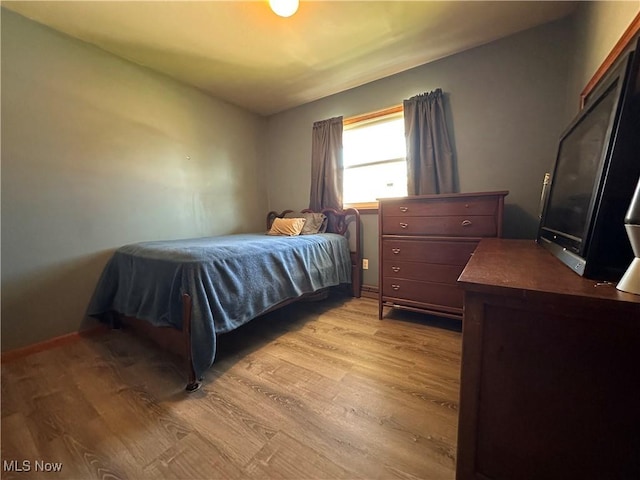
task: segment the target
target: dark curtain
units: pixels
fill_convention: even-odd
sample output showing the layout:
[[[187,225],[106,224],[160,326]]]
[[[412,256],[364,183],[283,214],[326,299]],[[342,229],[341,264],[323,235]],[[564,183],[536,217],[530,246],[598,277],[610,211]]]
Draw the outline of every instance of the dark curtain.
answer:
[[[407,171],[408,195],[414,195],[444,193],[453,193],[455,188],[453,156],[446,124],[442,90],[438,89],[432,92],[418,95],[403,102],[407,153]]]
[[[343,150],[342,139],[343,127],[342,116],[316,122],[313,126],[312,147],[312,162],[310,202],[309,208],[315,211],[319,211],[323,208],[329,208],[342,209],[343,189]]]

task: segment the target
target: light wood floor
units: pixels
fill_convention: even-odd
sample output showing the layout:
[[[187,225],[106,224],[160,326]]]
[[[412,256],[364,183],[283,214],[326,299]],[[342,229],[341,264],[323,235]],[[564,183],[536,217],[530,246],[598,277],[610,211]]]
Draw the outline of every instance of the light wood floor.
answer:
[[[119,330],[2,365],[2,466],[11,460],[30,461],[31,472],[2,472],[2,478],[104,478],[164,478],[415,479],[454,479],[455,467],[461,338],[459,322],[394,311],[381,321],[377,320],[377,302],[370,299],[331,298],[323,302],[295,304],[259,319],[219,339],[219,353],[215,365],[207,372],[203,389],[193,394],[183,393],[184,379],[178,362],[145,341]],[[35,472],[35,461],[62,462],[61,473]]]

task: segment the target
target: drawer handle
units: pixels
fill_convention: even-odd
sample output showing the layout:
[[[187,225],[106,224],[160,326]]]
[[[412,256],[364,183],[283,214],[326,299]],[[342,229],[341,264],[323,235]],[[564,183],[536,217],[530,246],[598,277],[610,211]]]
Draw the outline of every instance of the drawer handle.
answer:
[[[404,213],[406,213],[408,211],[408,207],[407,207],[401,206],[403,207],[399,207],[400,211]]]
[[[400,248],[392,248],[392,253],[395,254],[399,254],[400,252]]]
[[[400,271],[400,267],[398,266],[393,266],[391,267],[394,273],[395,271],[396,273]]]
[[[408,224],[406,223],[399,223],[399,224],[402,229],[406,229],[408,226]]]
[[[392,284],[391,286],[394,291],[396,291],[400,289],[400,285],[396,284]]]
[[[463,220],[461,224],[464,227],[473,225],[471,224],[473,223],[469,220]]]

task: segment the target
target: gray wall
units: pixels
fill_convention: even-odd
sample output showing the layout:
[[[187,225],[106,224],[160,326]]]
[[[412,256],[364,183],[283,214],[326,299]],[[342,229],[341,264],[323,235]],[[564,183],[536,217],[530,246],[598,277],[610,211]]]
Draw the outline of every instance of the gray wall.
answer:
[[[263,230],[267,198],[262,176],[262,140],[266,120],[66,36],[2,9],[2,243],[2,351],[16,348],[80,329],[91,293],[101,270],[111,252],[121,244],[137,241]]]
[[[452,132],[458,166],[460,191],[465,192],[499,190],[509,190],[505,215],[505,237],[533,238],[536,232],[541,183],[553,160],[558,138],[564,126],[569,57],[573,46],[572,23],[565,19],[506,38],[270,117],[268,125],[269,139],[269,200],[271,209],[300,208],[307,205],[310,180],[311,129],[314,121],[340,115],[347,117],[399,104],[406,98],[439,87],[447,94]],[[364,255],[370,259],[370,269],[364,272],[364,284],[377,285],[377,217],[368,215],[364,223]]]
[[[640,10],[640,1],[591,1],[580,3],[578,9],[571,19],[575,34],[575,47],[571,56],[566,111],[569,119],[576,115],[579,109],[579,95],[608,55]]]

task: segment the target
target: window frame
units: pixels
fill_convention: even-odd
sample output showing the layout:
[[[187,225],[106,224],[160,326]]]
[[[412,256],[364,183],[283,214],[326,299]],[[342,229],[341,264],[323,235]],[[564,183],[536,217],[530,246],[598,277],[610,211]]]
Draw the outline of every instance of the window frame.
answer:
[[[404,111],[403,105],[402,104],[356,116],[343,119],[343,127],[356,124],[399,113]],[[343,203],[343,209],[352,208],[357,208],[361,214],[378,214],[379,201],[374,201],[372,202],[365,202]],[[382,162],[371,162],[373,164],[384,163]],[[389,161],[398,161],[396,158]]]

